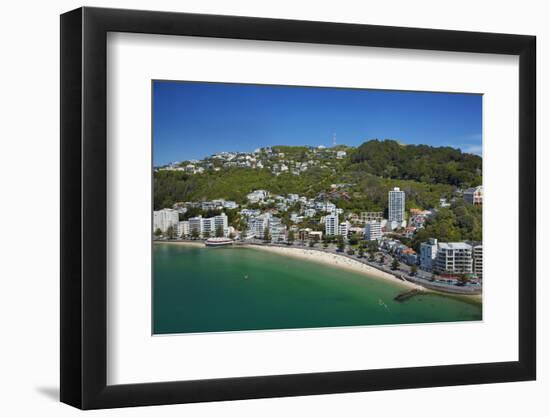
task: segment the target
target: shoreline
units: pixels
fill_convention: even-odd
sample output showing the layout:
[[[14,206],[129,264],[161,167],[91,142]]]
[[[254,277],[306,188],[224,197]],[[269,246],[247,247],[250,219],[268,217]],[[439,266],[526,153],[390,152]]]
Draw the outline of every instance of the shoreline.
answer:
[[[417,289],[427,293],[433,291],[420,285],[406,281],[403,281],[388,273],[379,270],[370,266],[338,254],[305,249],[307,248],[266,246],[256,245],[246,245],[246,247],[265,251],[295,258],[328,265],[344,269],[366,275],[370,278],[379,279],[394,283],[408,289]]]
[[[187,241],[167,240],[165,241],[161,240],[155,240],[154,239],[153,244],[165,244],[180,245],[184,246],[201,247],[205,248],[206,246],[203,241]]]
[[[416,289],[425,294],[438,294],[446,296],[456,297],[471,302],[482,303],[482,294],[456,294],[429,288],[413,282],[402,280],[393,275],[363,263],[338,254],[315,250],[311,250],[307,248],[268,246],[252,244],[238,244],[230,246],[233,248],[250,248],[269,252],[298,259],[310,261],[348,270],[354,272],[359,273],[372,279],[381,279],[395,284],[409,290]],[[154,244],[170,244],[195,247],[207,248],[203,241],[153,241]]]

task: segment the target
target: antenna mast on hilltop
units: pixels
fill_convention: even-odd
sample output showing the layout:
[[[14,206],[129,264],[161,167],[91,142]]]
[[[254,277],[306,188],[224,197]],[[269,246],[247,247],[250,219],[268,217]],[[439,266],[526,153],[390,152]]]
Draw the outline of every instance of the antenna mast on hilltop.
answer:
[[[336,146],[336,135],[337,134],[333,133],[332,143],[333,147]]]

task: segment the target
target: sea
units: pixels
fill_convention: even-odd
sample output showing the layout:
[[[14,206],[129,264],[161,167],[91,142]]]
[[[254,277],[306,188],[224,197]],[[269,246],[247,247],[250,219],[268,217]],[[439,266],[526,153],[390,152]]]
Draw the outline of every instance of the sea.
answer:
[[[154,242],[153,247],[153,334],[166,334],[320,328],[475,321],[482,320],[482,303],[463,296],[429,293],[414,296],[404,301],[395,301],[396,296],[409,290],[399,283],[362,273],[247,247],[225,247],[211,248]]]

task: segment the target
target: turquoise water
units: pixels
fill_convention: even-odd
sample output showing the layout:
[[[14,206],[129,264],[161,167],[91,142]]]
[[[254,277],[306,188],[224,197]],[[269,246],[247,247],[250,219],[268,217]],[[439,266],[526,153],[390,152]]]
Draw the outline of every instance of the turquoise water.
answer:
[[[395,296],[407,290],[403,286],[386,280],[371,278],[362,274],[309,261],[305,261],[251,248],[206,248],[154,243],[153,312],[154,334],[297,328],[439,322],[482,320],[482,304],[449,296],[432,294],[419,295],[400,303],[393,300]]]

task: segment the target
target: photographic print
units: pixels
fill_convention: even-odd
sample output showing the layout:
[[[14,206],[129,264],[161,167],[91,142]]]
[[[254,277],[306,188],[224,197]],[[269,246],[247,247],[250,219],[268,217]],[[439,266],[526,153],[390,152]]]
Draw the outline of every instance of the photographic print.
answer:
[[[482,320],[483,257],[482,230],[483,185],[482,170],[482,94],[341,88],[152,80],[153,199],[152,236],[153,334],[170,334],[476,321]]]

